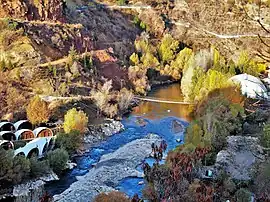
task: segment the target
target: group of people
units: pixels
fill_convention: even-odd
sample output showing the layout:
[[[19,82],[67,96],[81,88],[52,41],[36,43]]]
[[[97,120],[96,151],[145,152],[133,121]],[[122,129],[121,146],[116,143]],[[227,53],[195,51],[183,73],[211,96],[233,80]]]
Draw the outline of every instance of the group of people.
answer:
[[[164,153],[167,149],[167,144],[165,140],[162,140],[159,146],[154,143],[151,144],[151,145],[153,156],[156,160],[157,162],[163,158],[163,151]]]

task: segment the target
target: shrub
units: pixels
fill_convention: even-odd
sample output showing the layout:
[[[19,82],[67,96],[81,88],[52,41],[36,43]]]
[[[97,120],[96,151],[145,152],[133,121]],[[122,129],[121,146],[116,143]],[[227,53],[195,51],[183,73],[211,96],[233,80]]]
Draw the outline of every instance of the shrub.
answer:
[[[255,76],[259,76],[259,73],[265,71],[266,67],[266,65],[261,64],[257,63],[252,59],[249,56],[247,52],[243,51],[240,55],[236,64],[236,72],[239,73],[246,73]]]
[[[60,148],[62,147],[63,148],[70,154],[76,151],[82,144],[82,137],[79,131],[74,131],[74,130],[69,133],[61,133],[57,134],[56,142],[56,146]]]
[[[264,126],[263,130],[263,134],[261,139],[261,143],[264,147],[269,148],[270,148],[270,124],[268,124]]]
[[[48,108],[48,106],[46,102],[42,101],[40,97],[38,96],[34,96],[30,101],[30,102],[27,107],[27,117],[29,121],[33,124],[38,124],[46,122],[49,120],[50,112]]]
[[[134,97],[132,92],[127,90],[128,89],[124,88],[123,89],[122,88],[118,94],[118,99],[117,97],[119,109],[121,111],[127,110],[130,105],[130,104],[133,99],[133,97]]]
[[[78,111],[74,108],[72,109],[70,109],[66,114],[64,118],[64,125],[63,125],[65,133],[69,133],[73,130],[76,130],[80,132],[80,133],[84,133],[86,129],[88,121],[87,115],[82,111]]]
[[[61,174],[62,171],[66,169],[66,165],[68,161],[69,157],[68,152],[65,150],[61,148],[62,149],[57,149],[53,151],[48,152],[47,157],[47,161],[48,159],[49,164],[53,171],[57,174]]]
[[[134,53],[130,56],[130,61],[132,65],[138,65],[140,62],[138,54]]]
[[[33,158],[30,158],[30,176],[36,178],[36,177],[40,177],[45,175],[49,173],[50,169],[49,164],[47,160],[39,160],[35,157],[31,157]]]
[[[26,179],[29,175],[30,171],[30,163],[29,159],[27,159],[23,156],[15,156],[13,160],[13,165],[12,169],[13,173],[13,183],[16,184],[17,184],[21,182]]]
[[[158,52],[160,58],[163,63],[165,64],[169,62],[175,58],[175,54],[177,49],[179,45],[179,42],[173,38],[170,34],[166,34],[161,41],[161,43],[159,47]]]
[[[250,192],[247,190],[243,188],[240,188],[236,193],[235,195],[236,197],[237,202],[244,202],[251,201],[251,192]]]
[[[191,143],[194,147],[199,146],[203,147],[211,145],[214,149],[214,151],[219,151],[225,146],[226,142],[226,137],[231,134],[235,134],[241,132],[241,118],[244,112],[244,110],[242,106],[236,103],[233,103],[225,98],[221,96],[215,97],[207,97],[197,112],[198,114],[196,115],[197,119],[192,122],[187,129],[187,131],[185,143],[190,146]]]
[[[126,194],[116,191],[114,191],[109,193],[105,194],[107,193],[102,193],[96,196],[94,200],[94,202],[127,202],[131,201],[124,195]]]
[[[14,153],[11,150],[7,151],[1,148],[0,149],[0,188],[6,188],[8,185],[20,183],[21,182],[28,177],[30,170],[30,164],[29,160],[21,156],[14,157]]]

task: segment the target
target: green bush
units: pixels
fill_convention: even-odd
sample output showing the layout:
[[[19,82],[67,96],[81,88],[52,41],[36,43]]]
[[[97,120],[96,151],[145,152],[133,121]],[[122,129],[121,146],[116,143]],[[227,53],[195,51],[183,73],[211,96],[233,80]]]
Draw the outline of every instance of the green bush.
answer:
[[[223,97],[217,97],[211,97],[210,99],[206,98],[207,102],[206,100],[204,107],[200,109],[199,115],[196,120],[192,121],[187,130],[185,144],[190,146],[189,143],[195,147],[199,146],[203,147],[210,146],[216,151],[220,151],[224,147],[226,143],[226,137],[232,134],[239,133],[241,129],[241,118],[244,112],[243,106],[232,102]]]
[[[68,152],[65,150],[61,148],[62,149],[57,149],[53,151],[48,152],[47,157],[47,161],[48,159],[49,164],[53,171],[57,174],[61,174],[63,170],[67,169],[66,168],[66,165],[68,161],[69,157]]]
[[[7,151],[1,148],[0,149],[0,189],[3,185],[4,188],[7,184],[17,184],[28,178],[30,170],[30,161],[24,157],[21,156],[13,157],[14,154],[13,151]]]
[[[261,143],[264,147],[269,148],[270,148],[270,124],[268,124],[264,126],[263,131],[262,137],[261,139]]]
[[[250,192],[247,190],[243,188],[239,188],[241,189],[237,190],[236,195],[235,193],[236,201],[239,202],[247,202],[251,201],[251,192]]]
[[[49,164],[47,160],[39,160],[35,157],[31,157],[33,158],[30,158],[30,167],[31,173],[30,171],[30,176],[34,178],[43,176],[49,173],[50,169]]]
[[[28,177],[29,177],[30,169],[30,163],[29,159],[27,159],[23,156],[15,156],[13,160],[13,169],[12,167],[13,174],[13,183],[16,184],[20,183]]]
[[[82,136],[79,131],[72,131],[69,133],[61,133],[57,134],[56,142],[56,146],[60,148],[63,148],[70,154],[76,151],[82,144]]]

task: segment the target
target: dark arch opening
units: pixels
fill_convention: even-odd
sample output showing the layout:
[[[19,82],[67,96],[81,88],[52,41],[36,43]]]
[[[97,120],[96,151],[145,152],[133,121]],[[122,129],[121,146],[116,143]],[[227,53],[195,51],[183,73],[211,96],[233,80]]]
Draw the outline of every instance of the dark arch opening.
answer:
[[[2,143],[0,147],[4,149],[4,150],[8,150],[12,149],[13,151],[14,148],[12,143],[10,142],[5,142],[3,143]]]
[[[39,152],[38,148],[35,148],[33,149],[28,153],[27,158],[38,157]]]
[[[15,156],[21,156],[25,157],[25,154],[22,152],[19,153]]]
[[[8,133],[4,133],[2,136],[3,139],[5,140],[12,141],[16,140],[16,138],[15,134],[11,132],[6,132]]]
[[[45,154],[48,150],[48,143],[46,143],[43,148],[42,153],[43,154]]]
[[[23,129],[27,129],[32,130],[32,126],[33,128],[32,124],[28,121],[21,123],[17,130]]]
[[[3,131],[14,131],[15,130],[15,126],[14,128],[13,124],[9,123],[6,123],[0,127],[0,132]]]

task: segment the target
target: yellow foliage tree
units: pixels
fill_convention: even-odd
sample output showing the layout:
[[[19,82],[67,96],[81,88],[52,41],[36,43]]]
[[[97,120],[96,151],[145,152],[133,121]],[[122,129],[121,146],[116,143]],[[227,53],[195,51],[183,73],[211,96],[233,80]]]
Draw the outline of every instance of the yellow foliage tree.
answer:
[[[75,130],[76,131],[80,131],[78,132],[83,133],[85,132],[88,121],[88,117],[87,116],[83,111],[78,111],[74,108],[72,109],[70,109],[66,114],[64,118],[64,129],[65,133],[70,133],[70,132]]]
[[[27,117],[30,122],[35,125],[36,124],[38,124],[46,122],[49,120],[50,112],[50,111],[46,102],[42,101],[39,96],[36,96],[31,99],[29,104],[28,105],[26,110],[27,112]]]

